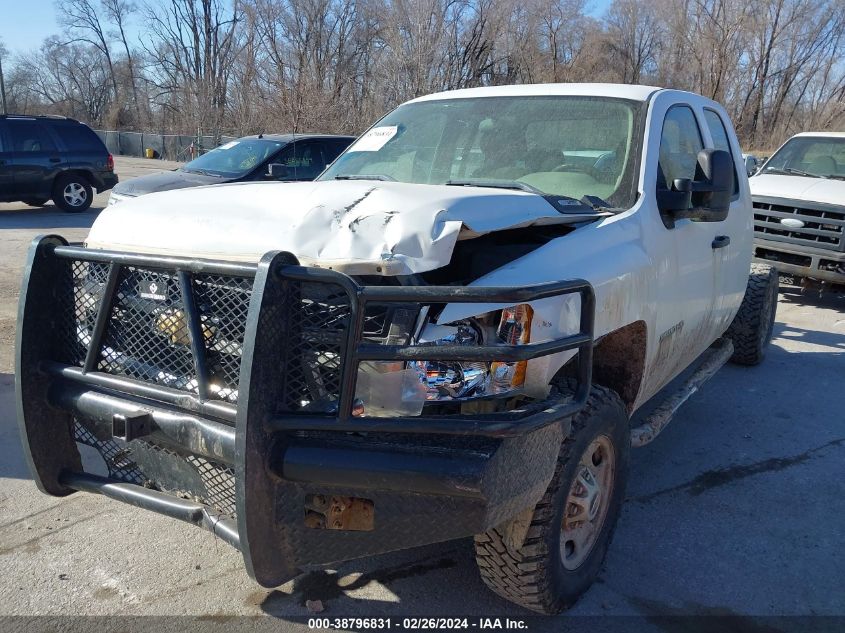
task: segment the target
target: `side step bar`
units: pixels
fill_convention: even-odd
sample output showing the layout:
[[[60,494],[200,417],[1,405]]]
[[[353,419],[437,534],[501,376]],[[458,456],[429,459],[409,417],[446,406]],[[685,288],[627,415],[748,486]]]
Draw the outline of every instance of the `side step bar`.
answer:
[[[641,447],[653,441],[673,418],[678,409],[708,380],[729,360],[735,350],[732,341],[725,339],[720,339],[716,344],[704,353],[699,367],[683,384],[675,393],[670,396],[649,415],[643,424],[631,430],[631,447]]]
[[[87,473],[63,471],[60,477],[60,483],[70,489],[98,494],[145,509],[204,528],[234,547],[240,550],[240,540],[237,528],[233,521],[217,517],[201,504],[182,499],[140,486]]]

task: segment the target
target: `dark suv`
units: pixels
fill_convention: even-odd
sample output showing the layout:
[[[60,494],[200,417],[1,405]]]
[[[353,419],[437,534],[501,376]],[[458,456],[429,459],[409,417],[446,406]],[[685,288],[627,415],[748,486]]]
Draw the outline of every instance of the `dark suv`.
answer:
[[[101,192],[111,189],[118,181],[112,157],[101,140],[88,126],[70,118],[47,116],[0,116],[0,202],[22,201],[31,206],[42,206],[51,198],[58,208],[71,212],[82,212],[90,207],[94,190]]]

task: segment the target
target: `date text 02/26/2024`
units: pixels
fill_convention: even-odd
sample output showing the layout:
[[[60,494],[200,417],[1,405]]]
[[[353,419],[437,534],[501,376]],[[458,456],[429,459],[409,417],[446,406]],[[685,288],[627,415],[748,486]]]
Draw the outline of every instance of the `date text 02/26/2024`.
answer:
[[[309,618],[308,623],[309,629],[329,629],[376,630],[442,630],[446,629],[467,630],[526,630],[528,626],[525,620],[508,618],[487,618],[483,617],[467,618],[409,617],[400,619],[384,618]]]

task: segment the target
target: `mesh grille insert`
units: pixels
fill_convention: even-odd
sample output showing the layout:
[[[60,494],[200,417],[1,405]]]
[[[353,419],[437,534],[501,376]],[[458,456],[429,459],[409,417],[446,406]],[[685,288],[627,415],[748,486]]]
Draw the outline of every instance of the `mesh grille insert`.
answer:
[[[77,417],[74,422],[74,438],[77,442],[95,448],[103,458],[110,478],[166,492],[178,497],[198,501],[224,515],[234,517],[236,513],[235,500],[235,481],[233,469],[227,465],[198,456],[189,454],[183,455],[169,448],[144,440],[138,439],[127,443],[115,438],[98,439],[87,420]]]
[[[196,394],[200,393],[196,360],[192,351],[188,311],[177,271],[121,265],[113,298],[107,298],[107,320],[95,366],[98,371]],[[344,350],[351,325],[352,308],[346,290],[339,284],[324,281],[314,282],[287,281],[278,285],[278,296],[261,317],[269,324],[257,345],[278,351],[279,412],[334,413],[339,399]],[[208,397],[237,405],[241,365],[249,306],[253,292],[253,279],[221,274],[189,273],[187,288],[193,298],[208,379]],[[69,280],[60,287],[73,289],[60,297],[62,349],[59,360],[78,367],[83,367],[108,278],[109,264],[67,260]],[[404,344],[418,310],[394,304],[368,305],[363,321],[363,339]]]
[[[187,315],[177,275],[172,271],[155,270],[129,266],[122,268],[114,296],[108,308],[108,318],[96,364],[96,370],[194,393],[199,392],[194,358],[191,350]],[[252,280],[245,277],[205,274],[190,276],[190,288],[198,311],[209,376],[209,397],[237,403],[241,356],[249,304],[252,293]],[[63,292],[57,299],[60,347],[57,359],[73,366],[83,367],[103,295],[109,268],[109,264],[68,260],[67,278],[59,285]]]
[[[122,272],[105,335],[98,369],[108,373],[122,375],[175,388],[191,391],[196,390],[196,377],[189,345],[189,338],[184,308],[176,277],[167,273],[126,267]]]

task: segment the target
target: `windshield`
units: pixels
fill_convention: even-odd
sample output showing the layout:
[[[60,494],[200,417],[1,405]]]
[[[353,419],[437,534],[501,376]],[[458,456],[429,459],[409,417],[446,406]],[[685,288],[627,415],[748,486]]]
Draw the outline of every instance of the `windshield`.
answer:
[[[426,184],[507,184],[549,195],[580,199],[586,195],[596,196],[619,208],[631,206],[635,198],[634,176],[639,145],[639,102],[599,97],[546,96],[540,97],[491,97],[426,101],[404,105],[391,112],[359,139],[321,176],[321,180],[356,177]]]
[[[845,137],[822,137],[802,136],[792,138],[777,151],[769,160],[763,168],[763,172],[833,178],[845,178]]]
[[[248,173],[282,148],[286,143],[264,139],[241,139],[226,143],[187,163],[181,170],[185,171],[223,177],[239,177]]]

